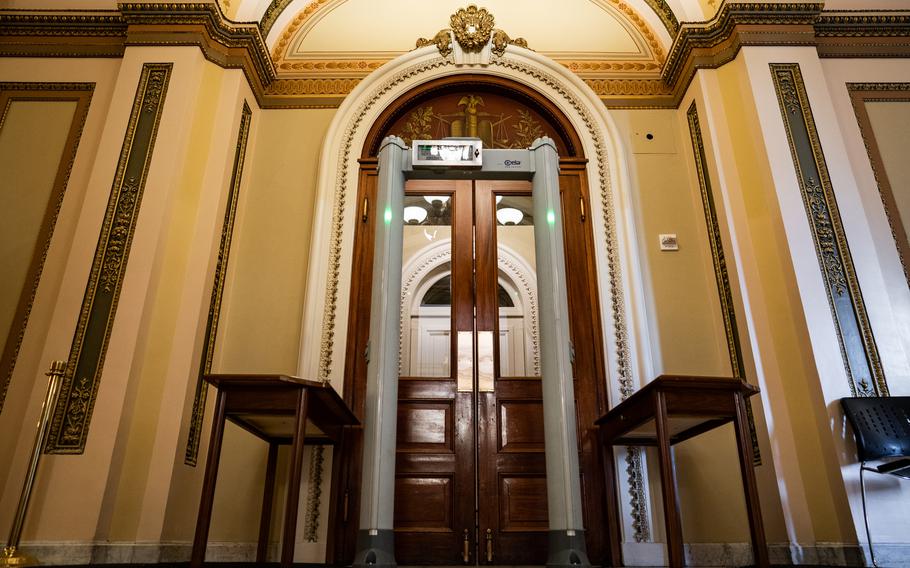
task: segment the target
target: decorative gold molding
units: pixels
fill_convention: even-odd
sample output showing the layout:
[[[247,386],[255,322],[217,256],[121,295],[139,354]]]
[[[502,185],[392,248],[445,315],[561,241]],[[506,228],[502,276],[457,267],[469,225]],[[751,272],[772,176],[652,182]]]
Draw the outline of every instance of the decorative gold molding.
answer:
[[[294,72],[323,73],[327,74],[328,78],[335,77],[340,73],[356,73],[355,77],[360,79],[389,61],[384,59],[370,60],[344,60],[338,59],[330,60],[306,59],[304,60],[281,60],[276,64],[278,72]]]
[[[661,42],[646,20],[639,15],[637,11],[630,6],[623,0],[608,0],[629,19],[648,44],[654,58],[658,62],[662,65],[665,61],[665,54],[663,46]],[[653,2],[663,4],[665,0],[646,0],[649,5]],[[671,37],[676,36],[677,30],[670,33]],[[669,11],[669,6],[664,5]],[[672,21],[676,21],[674,16]],[[678,21],[676,25],[678,31]]]
[[[484,8],[480,8],[472,4],[464,8],[457,10],[450,18],[451,28],[456,41],[466,52],[480,52],[489,41],[495,25],[494,16]]]
[[[84,451],[93,409],[103,371],[105,357],[116,312],[124,274],[147,175],[154,148],[157,131],[163,109],[163,103],[173,65],[169,63],[145,63],[143,67],[126,131],[112,187],[78,321],[61,390],[45,448],[48,453],[63,454],[80,454]]]
[[[222,300],[231,246],[248,139],[252,120],[252,111],[245,100],[241,113],[234,158],[215,270],[209,308],[203,340],[202,354],[197,375],[196,393],[194,399],[184,461],[185,465],[196,466],[203,425],[208,387],[203,377],[211,372],[216,342]]]
[[[6,33],[0,39],[0,56],[120,57],[126,45],[198,45],[207,59],[223,67],[243,69],[261,108],[308,108],[337,107],[362,77],[380,66],[385,60],[337,60],[280,59],[299,26],[336,0],[314,0],[286,26],[270,55],[263,37],[290,0],[274,0],[259,25],[226,21],[216,3],[122,3],[119,11],[0,11],[0,24]],[[613,4],[641,33],[656,58],[652,61],[589,61],[577,59],[558,61],[581,76],[610,108],[677,108],[698,69],[714,69],[732,60],[744,45],[814,45],[821,57],[910,57],[910,11],[823,11],[821,2],[726,3],[710,22],[682,24],[665,62],[660,40],[642,17],[623,0],[602,0]],[[449,32],[426,41],[448,46]],[[662,0],[645,0],[660,14]]]
[[[680,24],[676,16],[665,0],[644,0],[654,11],[658,16],[670,35],[672,37],[676,36],[680,28]]]
[[[280,79],[294,79],[297,87],[303,89],[306,97],[312,99],[307,106],[337,106],[349,91],[339,92],[330,90],[346,84],[328,82],[324,80],[362,78],[389,60],[391,56],[372,59],[313,59],[289,57],[287,51],[301,27],[323,10],[331,9],[338,0],[318,0],[309,5],[288,24],[273,48],[271,54]],[[601,0],[601,4],[619,11],[636,29],[651,52],[649,59],[633,60],[587,60],[581,59],[557,60],[586,80],[600,80],[599,85],[615,86],[620,84],[604,79],[615,79],[603,75],[630,74],[641,74],[652,79],[657,77],[665,58],[665,53],[660,40],[644,19],[623,0]],[[417,48],[434,44],[444,57],[451,53],[456,27],[465,25],[470,16],[482,22],[484,13],[491,21],[493,16],[483,9],[469,6],[452,16],[453,27],[440,30],[431,38],[419,38],[416,43]],[[528,48],[527,42],[521,38],[512,39],[505,31],[492,28],[489,34],[482,34],[486,42],[492,38],[493,52],[500,57],[508,44],[515,45]],[[623,94],[628,92],[633,83],[621,84]],[[285,85],[280,91],[287,92],[289,87]]]
[[[319,512],[321,504],[323,476],[324,470],[324,455],[325,445],[315,445],[312,449],[310,459],[306,461],[309,465],[307,498],[305,508],[303,535],[306,542],[318,542]]]
[[[813,24],[822,10],[822,3],[754,3],[727,3],[709,22],[693,24],[684,23],[673,44],[662,73],[662,79],[678,93],[680,86],[688,86],[698,68],[716,68],[734,59],[741,47],[748,45],[815,45],[815,37]]]
[[[272,0],[264,12],[259,24],[260,29],[263,37],[267,37],[271,29],[278,18],[287,6],[291,4],[294,0]]]
[[[775,64],[770,66],[790,149],[815,248],[831,311],[850,389],[854,396],[887,396],[888,388],[853,263],[835,196],[799,66],[795,63]]]
[[[867,102],[897,102],[910,103],[910,83],[847,83],[847,87],[876,182],[884,209],[908,286],[910,286],[910,269],[907,264],[910,260],[910,240],[904,228],[904,221],[901,217],[885,167],[865,104]]]
[[[814,26],[817,39],[817,47],[820,57],[907,57],[910,52],[910,13],[903,11],[832,11],[821,13]]]
[[[51,57],[122,57],[127,26],[119,11],[46,11],[0,10],[0,28],[3,32],[0,36],[0,56]]]
[[[505,31],[498,29],[494,29],[495,19],[493,15],[484,8],[480,8],[472,4],[464,8],[460,9],[450,16],[450,28],[441,30],[434,35],[432,39],[420,38],[416,41],[416,48],[435,45],[443,58],[447,57],[452,51],[452,37],[466,53],[476,53],[481,51],[488,43],[492,43],[492,52],[501,57],[508,45],[514,45],[528,49],[528,42],[523,38],[512,39]]]
[[[63,201],[85,123],[95,84],[89,83],[0,82],[0,132],[5,121],[11,103],[18,100],[37,101],[75,101],[76,105],[46,207],[37,235],[36,244],[7,336],[0,355],[0,413],[3,408],[6,394],[10,383],[38,288],[57,220]]]
[[[224,68],[238,68],[243,70],[253,91],[259,100],[267,85],[276,79],[276,72],[257,24],[230,22],[224,18],[216,3],[121,3],[119,7],[124,21],[128,24],[125,45],[161,46],[190,45],[199,46],[206,58]]]
[[[282,59],[288,46],[299,28],[309,19],[322,8],[335,0],[314,0],[309,4],[290,21],[279,37],[274,46],[271,54],[273,61],[277,62]],[[267,27],[263,27],[263,35],[266,36],[274,23],[274,19]],[[282,3],[289,3],[294,0],[277,0]],[[269,15],[267,9],[266,16],[263,21],[264,23]]]
[[[452,51],[451,31],[447,29],[442,29],[431,39],[423,38],[419,38],[416,41],[415,48],[420,48],[432,45],[435,45],[441,56],[446,58]]]

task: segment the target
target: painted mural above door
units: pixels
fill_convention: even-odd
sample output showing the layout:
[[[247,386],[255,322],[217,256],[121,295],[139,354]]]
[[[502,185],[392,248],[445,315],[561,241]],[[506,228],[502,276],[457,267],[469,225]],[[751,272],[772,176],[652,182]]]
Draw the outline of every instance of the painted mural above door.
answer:
[[[409,144],[416,139],[440,139],[448,137],[472,137],[482,139],[485,148],[514,149],[529,147],[534,140],[543,136],[559,139],[554,130],[533,110],[511,99],[492,93],[477,94],[466,92],[444,95],[426,102],[400,118],[389,130]]]

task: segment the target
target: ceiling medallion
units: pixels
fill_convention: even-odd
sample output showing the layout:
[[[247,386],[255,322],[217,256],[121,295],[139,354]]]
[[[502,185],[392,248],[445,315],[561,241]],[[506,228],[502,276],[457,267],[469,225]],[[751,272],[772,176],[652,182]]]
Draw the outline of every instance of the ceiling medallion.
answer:
[[[450,17],[450,23],[457,42],[466,52],[479,52],[489,41],[494,27],[494,17],[485,9],[470,4],[467,8],[460,9]]]
[[[453,51],[452,35],[459,45],[466,53],[474,53],[481,52],[486,45],[492,41],[492,52],[498,56],[503,56],[507,45],[514,45],[528,49],[528,42],[522,38],[511,39],[504,31],[493,28],[495,23],[493,15],[484,8],[479,8],[475,5],[470,5],[466,8],[460,9],[450,17],[451,28],[441,30],[432,39],[422,38],[418,39],[416,43],[417,48],[435,44],[443,58],[447,56]]]

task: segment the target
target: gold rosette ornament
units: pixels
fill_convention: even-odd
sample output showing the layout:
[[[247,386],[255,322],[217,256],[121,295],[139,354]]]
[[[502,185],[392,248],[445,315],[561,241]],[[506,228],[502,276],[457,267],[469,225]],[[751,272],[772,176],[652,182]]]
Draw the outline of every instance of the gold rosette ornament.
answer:
[[[467,52],[480,52],[489,41],[494,27],[494,17],[485,8],[479,8],[475,5],[470,5],[466,8],[460,9],[450,17],[450,22],[456,41]]]

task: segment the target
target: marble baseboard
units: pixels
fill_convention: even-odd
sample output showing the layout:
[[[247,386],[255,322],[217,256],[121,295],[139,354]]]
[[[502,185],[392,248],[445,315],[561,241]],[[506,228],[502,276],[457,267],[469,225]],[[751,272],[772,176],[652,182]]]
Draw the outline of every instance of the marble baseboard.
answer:
[[[810,546],[805,546],[782,543],[769,543],[769,558],[772,565],[802,565],[859,567],[872,565],[871,558],[868,552],[868,547],[850,544],[820,542]],[[692,543],[685,545],[685,557],[687,566],[711,567],[718,566],[747,566],[753,563],[750,543]],[[667,566],[666,549],[662,543],[623,543],[623,558],[626,566]],[[877,564],[889,568],[910,568],[910,543],[905,544],[874,544]]]
[[[22,544],[23,551],[39,559],[41,565],[131,564],[188,562],[192,545],[188,542],[140,543],[30,542]],[[837,543],[819,543],[809,546],[775,543],[769,545],[770,562],[774,565],[800,565],[860,567],[873,565],[867,547]],[[751,546],[746,543],[694,543],[686,545],[686,565],[702,567],[729,566],[746,566],[752,564]],[[662,543],[623,543],[623,556],[626,566],[667,566],[665,547]],[[256,543],[227,543],[211,542],[207,547],[206,562],[251,562],[255,561]],[[877,564],[889,568],[910,568],[910,543],[904,544],[874,544]],[[269,546],[268,561],[277,561],[280,555],[277,542]],[[300,549],[296,556],[302,556]]]
[[[191,554],[191,542],[139,543],[95,543],[73,542],[26,542],[20,547],[24,552],[37,558],[42,565],[128,564],[188,562]],[[236,543],[210,542],[206,550],[206,562],[255,562],[257,543]],[[279,558],[279,548],[277,542],[269,545],[268,560],[277,562]]]

